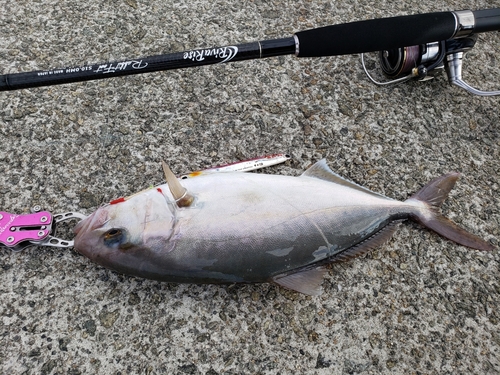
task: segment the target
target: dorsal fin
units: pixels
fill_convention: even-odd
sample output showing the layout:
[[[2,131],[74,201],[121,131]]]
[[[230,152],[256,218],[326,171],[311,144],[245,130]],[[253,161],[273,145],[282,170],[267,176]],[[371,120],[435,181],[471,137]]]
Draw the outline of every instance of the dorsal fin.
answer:
[[[332,171],[326,163],[326,159],[321,159],[305,171],[301,176],[311,177],[316,178],[334,183],[369,194],[387,199],[391,199],[372,191],[353,182],[344,178]]]
[[[403,220],[397,220],[387,225],[373,235],[366,239],[360,243],[330,258],[330,262],[334,263],[341,262],[346,262],[352,259],[360,256],[380,246],[389,240],[397,229],[399,225]]]
[[[273,281],[277,284],[281,286],[304,294],[311,295],[320,295],[322,292],[322,288],[321,286],[326,269],[324,266],[297,272],[296,273],[284,276],[277,276],[273,277]]]

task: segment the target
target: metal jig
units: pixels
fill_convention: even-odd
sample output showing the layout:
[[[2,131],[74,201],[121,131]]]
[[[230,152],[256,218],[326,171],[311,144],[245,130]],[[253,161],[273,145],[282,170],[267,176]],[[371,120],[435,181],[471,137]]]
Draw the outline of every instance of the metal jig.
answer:
[[[285,162],[291,158],[291,156],[283,153],[273,154],[255,158],[240,161],[232,163],[206,169],[189,173],[180,177],[182,179],[192,178],[204,174],[219,172],[246,172],[268,167]]]

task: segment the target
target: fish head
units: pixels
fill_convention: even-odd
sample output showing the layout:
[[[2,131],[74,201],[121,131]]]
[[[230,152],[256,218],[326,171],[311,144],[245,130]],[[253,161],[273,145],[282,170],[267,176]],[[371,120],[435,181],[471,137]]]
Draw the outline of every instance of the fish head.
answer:
[[[141,269],[148,269],[148,264],[153,264],[160,253],[172,250],[175,245],[176,213],[175,202],[169,197],[164,195],[160,189],[151,189],[126,199],[120,199],[101,207],[74,227],[75,234],[74,245],[75,250],[100,265],[127,274],[143,276]]]

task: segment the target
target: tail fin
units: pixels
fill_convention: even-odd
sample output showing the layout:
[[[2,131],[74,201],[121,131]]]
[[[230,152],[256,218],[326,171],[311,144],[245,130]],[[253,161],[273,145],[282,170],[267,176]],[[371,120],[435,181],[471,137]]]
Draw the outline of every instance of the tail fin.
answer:
[[[486,241],[470,233],[442,215],[440,211],[440,207],[459,178],[459,173],[452,172],[433,180],[426,185],[406,201],[409,203],[412,201],[418,201],[418,205],[421,209],[417,211],[414,218],[420,223],[426,227],[459,244],[475,249],[488,251],[496,249],[493,245]]]

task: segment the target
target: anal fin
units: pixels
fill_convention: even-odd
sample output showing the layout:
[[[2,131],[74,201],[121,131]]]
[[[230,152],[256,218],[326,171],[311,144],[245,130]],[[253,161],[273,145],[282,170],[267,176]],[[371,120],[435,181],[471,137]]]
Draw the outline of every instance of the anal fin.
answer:
[[[308,295],[312,295],[316,296],[322,294],[322,286],[321,286],[325,272],[327,271],[325,267],[321,266],[315,268],[297,272],[296,273],[284,276],[277,276],[273,277],[273,282],[283,287]]]
[[[342,252],[335,255],[330,258],[330,262],[334,263],[341,262],[346,262],[352,259],[360,256],[365,254],[370,251],[380,246],[386,242],[390,239],[397,229],[399,225],[403,220],[398,220],[392,222],[373,235],[358,244],[353,246]]]

